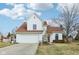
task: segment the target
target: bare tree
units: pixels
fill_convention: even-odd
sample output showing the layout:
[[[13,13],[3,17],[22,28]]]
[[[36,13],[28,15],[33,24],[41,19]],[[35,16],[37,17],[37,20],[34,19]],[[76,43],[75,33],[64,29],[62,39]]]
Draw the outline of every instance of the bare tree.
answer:
[[[65,31],[66,39],[68,39],[69,35],[73,30],[75,25],[76,24],[78,19],[79,19],[79,10],[78,6],[79,4],[73,4],[73,7],[72,5],[70,9],[68,6],[64,6],[64,8],[62,8],[62,12],[60,14],[61,17],[63,22],[63,26]]]

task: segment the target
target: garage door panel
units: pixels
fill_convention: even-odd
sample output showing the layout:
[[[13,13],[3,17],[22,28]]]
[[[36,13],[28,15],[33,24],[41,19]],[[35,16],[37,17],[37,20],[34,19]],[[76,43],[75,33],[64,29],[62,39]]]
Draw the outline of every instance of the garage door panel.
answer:
[[[23,43],[38,43],[39,41],[40,35],[36,34],[17,34],[16,42]]]

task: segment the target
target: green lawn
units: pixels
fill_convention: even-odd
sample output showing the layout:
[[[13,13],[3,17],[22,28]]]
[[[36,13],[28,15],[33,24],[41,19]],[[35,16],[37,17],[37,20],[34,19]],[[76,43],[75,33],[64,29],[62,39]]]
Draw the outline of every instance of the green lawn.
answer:
[[[76,43],[72,42],[74,43],[54,43],[50,45],[46,44],[44,44],[41,46],[39,46],[36,54],[39,55],[79,55],[79,42],[74,42]]]
[[[3,42],[0,42],[0,48],[12,45],[14,44],[8,42],[7,43]]]

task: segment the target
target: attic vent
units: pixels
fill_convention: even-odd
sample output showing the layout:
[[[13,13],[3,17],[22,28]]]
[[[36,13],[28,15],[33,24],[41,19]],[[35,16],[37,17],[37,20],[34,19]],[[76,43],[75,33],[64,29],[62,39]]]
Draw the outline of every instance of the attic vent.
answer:
[[[35,20],[35,15],[34,18]]]

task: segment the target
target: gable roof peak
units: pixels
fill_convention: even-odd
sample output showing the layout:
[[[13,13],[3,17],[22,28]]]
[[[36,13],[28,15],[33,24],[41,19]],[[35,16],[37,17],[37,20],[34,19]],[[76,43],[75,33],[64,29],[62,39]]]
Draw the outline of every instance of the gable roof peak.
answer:
[[[34,13],[29,14],[32,16],[34,16],[38,17],[40,15],[37,15],[37,14],[33,12]]]
[[[18,28],[17,28],[16,32],[26,32],[27,30],[27,23],[26,22],[22,23],[22,25]]]
[[[24,20],[23,19],[23,23],[26,23],[28,21]]]
[[[31,17],[36,18],[37,18],[42,21],[42,20],[37,13],[33,12],[29,14],[27,18],[27,22],[29,18],[30,20]]]

